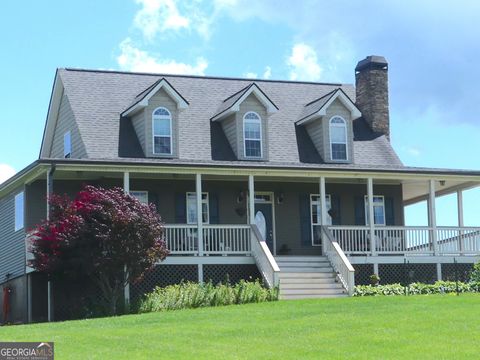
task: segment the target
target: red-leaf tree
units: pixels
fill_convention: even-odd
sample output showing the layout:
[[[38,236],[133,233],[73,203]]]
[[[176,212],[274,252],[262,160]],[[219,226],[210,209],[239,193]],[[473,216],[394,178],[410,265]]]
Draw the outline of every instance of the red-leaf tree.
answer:
[[[157,261],[165,259],[168,254],[164,239],[164,228],[160,217],[157,213],[154,205],[143,205],[135,198],[127,194],[120,188],[105,189],[87,185],[71,200],[65,196],[54,195],[50,197],[50,218],[36,227],[33,233],[31,250],[34,256],[31,262],[32,267],[53,277],[60,274],[64,277],[86,275],[97,283],[104,297],[108,300],[111,313],[117,314],[117,305],[125,285],[141,278]]]

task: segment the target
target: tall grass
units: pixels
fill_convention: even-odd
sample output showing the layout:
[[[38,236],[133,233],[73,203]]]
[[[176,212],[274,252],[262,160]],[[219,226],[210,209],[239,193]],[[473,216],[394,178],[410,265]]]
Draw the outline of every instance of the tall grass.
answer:
[[[264,302],[278,300],[278,288],[268,289],[264,287],[258,280],[253,282],[241,280],[238,284],[232,285],[228,283],[215,285],[210,282],[202,284],[190,282],[187,282],[169,286],[163,288],[157,287],[143,298],[138,306],[141,313],[202,307]]]

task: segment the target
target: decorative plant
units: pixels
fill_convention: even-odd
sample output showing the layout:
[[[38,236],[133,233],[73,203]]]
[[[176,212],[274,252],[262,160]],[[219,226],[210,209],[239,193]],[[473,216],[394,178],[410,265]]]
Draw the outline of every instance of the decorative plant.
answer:
[[[473,266],[473,270],[470,275],[470,282],[473,283],[479,283],[480,285],[480,261]]]
[[[371,285],[376,286],[378,285],[380,281],[380,277],[376,274],[372,274],[369,278]]]
[[[81,275],[87,276],[95,281],[104,296],[108,301],[111,314],[117,314],[117,304],[126,285],[141,278],[157,261],[165,259],[168,254],[164,239],[164,227],[154,205],[143,205],[135,198],[127,194],[120,188],[104,189],[100,187],[86,186],[71,200],[65,196],[54,195],[50,199],[50,219],[38,225],[34,231],[31,249],[34,257],[30,264],[38,271],[49,274],[53,278],[60,275],[72,278]]]

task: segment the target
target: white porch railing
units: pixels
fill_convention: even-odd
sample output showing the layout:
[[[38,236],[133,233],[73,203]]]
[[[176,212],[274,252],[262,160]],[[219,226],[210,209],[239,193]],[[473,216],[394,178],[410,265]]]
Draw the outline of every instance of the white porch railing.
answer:
[[[178,224],[165,224],[165,235],[167,248],[171,254],[175,254],[196,255],[198,252],[198,234],[196,225]]]
[[[279,267],[269,249],[266,243],[262,237],[256,225],[251,225],[251,246],[252,254],[254,258],[258,268],[263,278],[267,284],[271,288],[276,286],[279,284],[279,280],[278,275],[280,271]]]
[[[213,254],[226,255],[233,254],[238,255],[243,254],[245,255],[250,254],[250,225],[203,225],[204,249],[204,254]]]
[[[324,253],[327,257],[342,284],[347,291],[349,296],[353,296],[355,286],[354,273],[355,271],[339,244],[332,237],[331,233],[326,226],[322,226]]]
[[[374,230],[376,253],[381,254],[405,254],[434,255],[436,250],[436,255],[476,254],[480,253],[480,228],[476,227],[436,227],[435,230],[431,227],[423,227],[377,226]],[[366,226],[330,226],[329,229],[333,237],[338,243],[344,252],[349,255],[362,254],[367,254],[371,252],[371,243],[370,228]],[[433,243],[436,238],[436,244]]]
[[[246,255],[250,254],[250,225],[221,225],[205,224],[203,227],[203,253],[207,255]],[[198,255],[198,234],[197,225],[177,224],[167,224],[165,227],[165,234],[167,247],[172,255]]]

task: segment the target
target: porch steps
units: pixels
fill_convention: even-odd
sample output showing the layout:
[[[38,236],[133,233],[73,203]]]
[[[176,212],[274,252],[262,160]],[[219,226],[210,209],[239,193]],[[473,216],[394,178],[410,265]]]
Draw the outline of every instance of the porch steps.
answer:
[[[337,281],[337,277],[330,263],[326,257],[318,256],[277,256],[275,259],[280,269],[279,277],[280,281],[280,299],[287,299],[320,298],[341,297],[348,296],[342,285]]]

